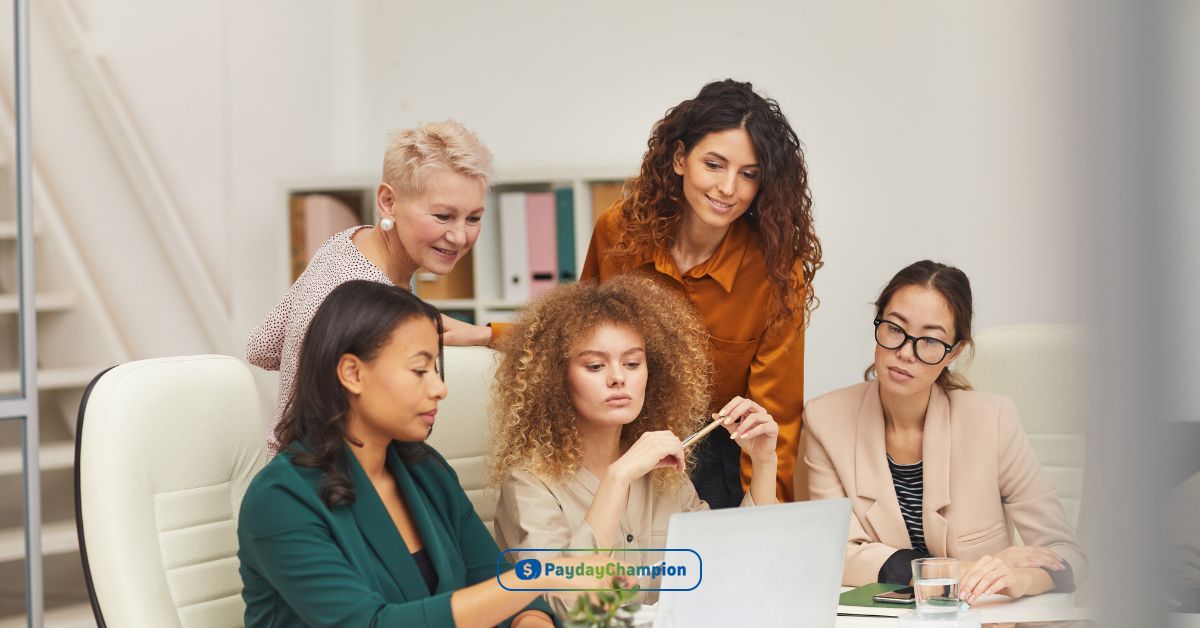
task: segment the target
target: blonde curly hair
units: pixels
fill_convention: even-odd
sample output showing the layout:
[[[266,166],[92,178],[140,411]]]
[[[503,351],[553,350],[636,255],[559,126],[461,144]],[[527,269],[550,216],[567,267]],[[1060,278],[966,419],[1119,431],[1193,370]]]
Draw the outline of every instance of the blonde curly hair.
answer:
[[[576,426],[577,415],[569,397],[567,367],[578,347],[597,327],[606,324],[626,326],[638,332],[645,339],[647,378],[644,407],[637,417],[622,429],[622,447],[630,445],[646,431],[669,430],[683,438],[705,424],[713,369],[708,353],[708,333],[691,305],[646,276],[624,275],[601,284],[583,282],[557,287],[524,310],[513,329],[500,341],[501,358],[492,391],[494,445],[490,465],[492,483],[499,484],[510,470],[518,467],[543,477],[560,479],[578,470],[583,460],[583,444]],[[660,490],[673,486],[685,477],[675,468],[665,468],[654,471],[654,485]]]

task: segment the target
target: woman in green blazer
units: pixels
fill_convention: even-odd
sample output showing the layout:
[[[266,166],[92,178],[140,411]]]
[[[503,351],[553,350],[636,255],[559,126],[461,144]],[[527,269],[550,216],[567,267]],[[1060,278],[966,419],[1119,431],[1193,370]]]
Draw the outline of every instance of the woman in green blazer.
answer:
[[[242,501],[238,531],[246,626],[515,626],[521,628],[553,625],[549,610],[536,591],[513,591],[508,589],[565,589],[574,585],[549,575],[530,581],[517,579],[475,512],[450,466],[425,442],[434,424],[438,402],[447,392],[440,376],[441,330],[437,311],[402,289],[373,282],[351,281],[338,286],[317,310],[302,345],[297,385],[275,434],[284,448],[252,481]]]

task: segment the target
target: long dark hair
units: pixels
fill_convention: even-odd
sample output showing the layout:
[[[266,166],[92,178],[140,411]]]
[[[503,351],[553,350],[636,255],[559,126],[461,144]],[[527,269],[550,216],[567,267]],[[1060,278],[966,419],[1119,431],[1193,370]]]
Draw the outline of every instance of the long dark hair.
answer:
[[[673,170],[672,161],[679,144],[687,155],[707,134],[738,128],[746,129],[762,171],[761,186],[744,218],[753,225],[762,250],[775,303],[770,319],[772,324],[782,322],[800,311],[804,324],[818,303],[811,286],[816,272],[823,264],[821,246],[814,229],[812,202],[802,144],[776,101],[756,94],[751,83],[728,79],[705,85],[696,97],[671,108],[653,129],[638,177],[631,182],[621,210],[627,229],[614,248],[615,256],[636,256],[670,242],[677,233],[683,200],[682,177]]]
[[[906,286],[918,286],[930,288],[938,292],[946,301],[954,319],[955,334],[952,344],[963,343],[964,348],[973,348],[972,324],[973,314],[973,298],[969,280],[963,271],[955,267],[928,260],[922,260],[909,265],[897,273],[885,287],[874,304],[876,308],[875,318],[881,318],[889,302],[896,292]],[[971,389],[970,382],[963,376],[953,372],[945,365],[935,382],[946,390]],[[873,363],[864,373],[864,378],[869,379],[876,374]]]
[[[365,361],[374,360],[398,325],[415,318],[426,318],[437,327],[439,347],[438,370],[442,374],[442,327],[439,311],[402,288],[377,282],[354,280],[339,285],[327,296],[314,315],[301,345],[295,386],[274,434],[284,450],[290,450],[294,465],[323,469],[325,476],[320,487],[321,498],[327,506],[353,503],[355,495],[349,475],[344,444],[351,437],[346,433],[349,398],[337,375],[337,366],[343,354],[352,354]],[[423,443],[393,443],[404,462],[413,462],[430,454],[433,449]],[[307,451],[300,451],[292,446],[301,443]]]

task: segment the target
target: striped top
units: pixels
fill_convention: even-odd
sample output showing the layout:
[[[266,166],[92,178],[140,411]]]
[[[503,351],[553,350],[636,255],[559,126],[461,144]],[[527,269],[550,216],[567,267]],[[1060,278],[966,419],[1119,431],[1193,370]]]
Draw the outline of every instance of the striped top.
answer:
[[[923,461],[908,465],[897,464],[888,454],[888,463],[902,516],[908,531],[912,548],[928,554],[923,532],[922,506],[923,492]]]

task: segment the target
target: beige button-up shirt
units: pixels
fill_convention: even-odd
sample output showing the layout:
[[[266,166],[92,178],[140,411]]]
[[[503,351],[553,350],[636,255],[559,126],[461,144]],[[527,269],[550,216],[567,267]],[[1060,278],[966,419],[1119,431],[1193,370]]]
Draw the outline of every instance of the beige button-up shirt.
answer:
[[[700,499],[690,481],[685,480],[673,488],[660,493],[655,492],[651,476],[647,475],[631,483],[626,510],[619,519],[618,532],[615,539],[598,539],[585,518],[601,482],[591,473],[582,467],[567,478],[557,481],[547,481],[525,470],[512,469],[502,483],[494,524],[499,548],[517,550],[507,555],[511,562],[527,558],[545,559],[554,556],[552,552],[530,552],[521,550],[536,549],[611,548],[615,550],[637,550],[641,548],[663,548],[666,543],[669,517],[675,513],[709,510],[708,504]],[[613,557],[634,566],[655,564],[663,559],[662,551],[614,551]],[[649,605],[657,601],[658,591],[646,591],[638,596],[637,601]],[[552,608],[561,615],[564,607],[555,600],[551,600]],[[741,506],[754,505],[748,491]],[[641,582],[643,587],[658,587],[660,582]]]

